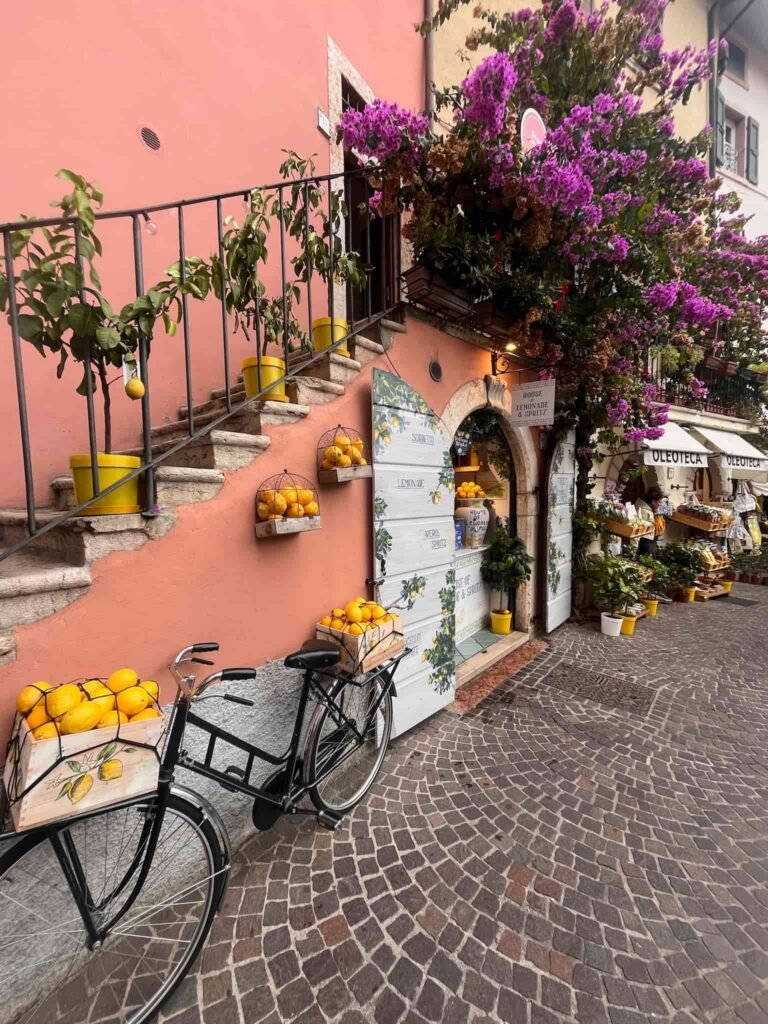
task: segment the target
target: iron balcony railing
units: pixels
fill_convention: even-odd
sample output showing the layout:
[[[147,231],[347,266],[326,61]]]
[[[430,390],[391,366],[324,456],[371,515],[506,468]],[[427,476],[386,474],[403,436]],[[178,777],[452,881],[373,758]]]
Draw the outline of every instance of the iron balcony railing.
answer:
[[[694,371],[694,376],[707,387],[707,396],[697,399],[691,397],[689,386],[676,373],[667,373],[660,368],[656,369],[656,382],[660,389],[659,398],[671,404],[748,420],[755,418],[760,409],[762,384],[746,371],[739,371],[732,375],[726,375],[701,363]]]
[[[85,418],[94,497],[38,524],[36,515],[46,506],[38,505],[34,487],[35,453],[30,439],[28,397],[24,371],[25,345],[19,330],[19,312],[15,292],[18,258],[13,255],[13,232],[43,229],[71,232],[80,266],[79,243],[81,228],[77,217],[32,219],[0,224],[0,232],[8,292],[7,311],[14,366],[26,506],[26,537],[0,551],[0,562],[73,517],[84,514],[94,502],[139,476],[143,483],[142,515],[156,515],[155,469],[192,442],[221,427],[230,418],[262,400],[265,393],[322,360],[354,336],[392,313],[400,303],[400,260],[399,223],[394,218],[380,218],[369,209],[373,186],[359,169],[292,180],[254,187],[263,193],[274,193],[282,212],[286,195],[299,187],[307,204],[309,189],[323,189],[324,203],[314,211],[319,223],[324,221],[330,265],[318,276],[308,255],[310,244],[322,233],[307,218],[303,240],[291,239],[282,217],[277,216],[277,270],[274,291],[285,297],[291,246],[304,250],[306,269],[305,280],[289,279],[300,288],[299,305],[305,310],[306,332],[311,344],[313,316],[317,315],[318,284],[312,282],[322,277],[327,300],[327,316],[346,319],[350,330],[320,352],[307,351],[300,361],[290,347],[290,316],[285,298],[282,305],[282,355],[286,369],[284,376],[265,385],[258,394],[238,401],[233,389],[230,361],[231,318],[226,307],[226,296],[221,297],[220,340],[222,355],[224,412],[200,426],[195,421],[191,331],[186,294],[181,297],[186,411],[185,435],[161,451],[153,451],[152,406],[147,338],[139,339],[138,356],[145,391],[141,401],[142,465],[108,487],[99,489],[97,432],[92,375],[86,372]],[[145,295],[142,227],[151,223],[151,215],[163,211],[175,212],[178,229],[178,258],[183,280],[188,254],[185,209],[208,205],[216,225],[213,241],[221,258],[227,201],[249,199],[255,188],[250,188],[124,210],[96,213],[96,221],[119,220],[130,223],[135,295]],[[365,284],[357,288],[340,284],[334,260],[356,251],[369,269]],[[254,352],[261,381],[262,331],[257,311],[249,319],[254,334]],[[345,203],[340,230],[334,233],[334,206],[342,196]],[[216,388],[217,381],[206,380],[206,387]],[[212,292],[208,301],[217,301]]]

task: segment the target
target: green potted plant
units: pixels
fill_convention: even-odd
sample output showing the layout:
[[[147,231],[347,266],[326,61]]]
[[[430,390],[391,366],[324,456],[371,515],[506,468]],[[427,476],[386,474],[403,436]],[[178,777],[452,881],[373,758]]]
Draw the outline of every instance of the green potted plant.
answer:
[[[588,561],[588,573],[592,581],[593,599],[596,607],[601,610],[601,632],[607,636],[633,635],[637,617],[628,610],[637,603],[644,586],[644,573],[640,567],[620,557],[600,554],[591,556]]]
[[[749,364],[748,368],[752,373],[755,380],[762,384],[768,382],[768,362],[761,362],[759,363],[755,363]]]
[[[110,371],[128,369],[127,394],[130,399],[143,399],[145,389],[140,379],[136,353],[144,341],[147,354],[159,320],[171,337],[182,314],[181,291],[201,297],[207,292],[207,270],[199,268],[202,261],[187,261],[187,282],[182,288],[178,267],[167,270],[167,277],[116,313],[104,294],[95,261],[102,253],[102,243],[96,234],[94,206],[101,205],[103,193],[79,174],[63,168],[57,176],[71,185],[73,190],[52,204],[72,223],[51,229],[20,229],[12,235],[13,256],[27,265],[18,275],[15,292],[19,334],[44,357],[49,353],[58,356],[57,377],[61,378],[69,358],[83,367],[77,394],[101,394],[103,417],[103,445],[97,456],[99,491],[109,488],[141,466],[140,458],[112,453],[112,426],[110,386],[122,378],[120,374],[110,380]],[[137,477],[90,504],[88,515],[129,513],[139,511]],[[78,506],[94,498],[91,454],[87,453],[70,456]],[[8,307],[8,281],[0,276],[0,311]]]
[[[645,569],[653,573],[651,580],[645,584],[640,598],[647,610],[649,617],[656,617],[658,610],[658,600],[652,595],[657,594],[666,594],[670,586],[670,574],[666,565],[657,559],[644,554],[637,559],[638,563]]]
[[[533,559],[527,552],[523,541],[509,532],[509,520],[498,519],[492,534],[489,547],[485,553],[481,569],[482,577],[498,595],[499,602],[498,607],[491,609],[491,627],[493,632],[501,635],[508,634],[511,630],[511,611],[503,606],[504,594],[514,591],[522,583],[530,579]]]
[[[689,541],[678,541],[661,547],[658,557],[661,562],[666,566],[670,576],[669,585],[679,592],[683,601],[690,602],[695,600],[695,583],[698,576],[706,567],[705,561],[694,545]]]

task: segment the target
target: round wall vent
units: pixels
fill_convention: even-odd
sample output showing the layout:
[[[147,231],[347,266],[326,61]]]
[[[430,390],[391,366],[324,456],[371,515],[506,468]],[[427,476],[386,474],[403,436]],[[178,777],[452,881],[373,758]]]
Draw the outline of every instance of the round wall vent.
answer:
[[[152,151],[158,151],[161,147],[161,141],[157,133],[150,126],[143,125],[139,127],[139,135],[144,145]]]
[[[429,364],[429,373],[432,380],[436,382],[440,382],[442,378],[442,369],[441,365],[437,359],[433,359]]]

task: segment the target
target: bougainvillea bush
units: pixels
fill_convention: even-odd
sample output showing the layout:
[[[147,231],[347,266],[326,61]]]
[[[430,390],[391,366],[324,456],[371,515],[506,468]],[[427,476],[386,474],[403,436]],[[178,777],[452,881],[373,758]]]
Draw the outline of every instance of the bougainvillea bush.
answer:
[[[735,198],[717,196],[718,181],[710,179],[704,158],[709,144],[709,129],[687,141],[675,133],[674,110],[706,81],[715,47],[665,52],[661,30],[666,0],[622,0],[586,13],[578,0],[551,0],[538,9],[499,14],[475,7],[477,26],[467,39],[467,49],[491,48],[462,83],[437,94],[437,123],[378,99],[362,111],[347,110],[338,129],[345,144],[369,165],[377,188],[371,203],[381,214],[402,211],[415,262],[439,271],[445,280],[506,317],[511,341],[558,381],[558,432],[575,426],[579,464],[578,500],[585,502],[595,447],[661,436],[668,414],[648,371],[654,360],[689,385],[694,399],[706,393],[692,372],[704,353],[728,345],[753,362],[763,350],[762,322],[768,303],[768,238],[746,242]],[[541,114],[548,128],[544,141],[525,153],[520,140],[520,115],[531,106]],[[445,0],[432,23],[421,26],[423,32],[436,30],[465,0]]]

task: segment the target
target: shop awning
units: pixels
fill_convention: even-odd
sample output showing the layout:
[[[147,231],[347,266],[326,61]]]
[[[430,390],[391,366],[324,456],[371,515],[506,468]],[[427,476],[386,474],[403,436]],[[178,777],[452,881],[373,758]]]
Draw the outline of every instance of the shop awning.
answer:
[[[678,424],[671,421],[665,424],[663,437],[644,441],[644,464],[654,466],[673,466],[691,468],[706,468],[709,450]]]
[[[700,427],[695,430],[713,454],[720,456],[721,463],[732,480],[766,480],[764,474],[768,473],[768,454],[756,448],[740,435],[726,431]]]

